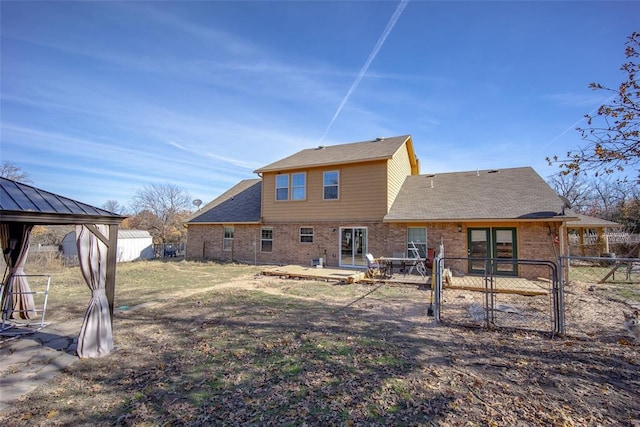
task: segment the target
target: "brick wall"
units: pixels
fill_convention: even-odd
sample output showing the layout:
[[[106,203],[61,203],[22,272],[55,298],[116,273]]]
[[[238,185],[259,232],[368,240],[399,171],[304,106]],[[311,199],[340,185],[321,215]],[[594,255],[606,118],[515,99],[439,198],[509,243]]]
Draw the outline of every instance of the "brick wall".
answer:
[[[233,251],[222,251],[224,229],[223,225],[200,225],[190,224],[188,228],[186,257],[192,259],[211,259],[262,264],[287,264],[310,265],[313,259],[322,257],[327,267],[339,267],[340,229],[341,223],[324,223],[320,224],[281,224],[263,225],[273,228],[273,252],[261,252],[261,225],[234,225]],[[441,241],[444,245],[445,258],[467,258],[467,229],[465,225],[458,231],[459,223],[399,224],[372,223],[352,224],[357,227],[368,227],[368,251],[376,256],[392,256],[398,254],[406,254],[406,236],[408,226],[427,226],[427,246],[437,252]],[[558,247],[553,245],[553,234],[559,231],[552,225],[550,236],[548,223],[524,223],[517,226],[517,249],[519,258],[556,261]],[[314,231],[314,243],[300,243],[300,227],[312,227]],[[464,274],[468,273],[466,260],[453,261],[447,267]]]

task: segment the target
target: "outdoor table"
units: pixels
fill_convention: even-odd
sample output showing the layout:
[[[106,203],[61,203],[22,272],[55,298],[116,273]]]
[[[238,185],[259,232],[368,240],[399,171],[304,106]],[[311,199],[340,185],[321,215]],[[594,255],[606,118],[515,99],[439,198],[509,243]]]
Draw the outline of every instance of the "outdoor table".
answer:
[[[392,277],[394,269],[398,269],[406,275],[412,273],[415,268],[423,277],[427,267],[425,264],[425,260],[420,258],[396,257],[381,257],[376,259],[377,262],[385,266],[385,276]],[[418,268],[418,264],[424,266],[424,269]]]

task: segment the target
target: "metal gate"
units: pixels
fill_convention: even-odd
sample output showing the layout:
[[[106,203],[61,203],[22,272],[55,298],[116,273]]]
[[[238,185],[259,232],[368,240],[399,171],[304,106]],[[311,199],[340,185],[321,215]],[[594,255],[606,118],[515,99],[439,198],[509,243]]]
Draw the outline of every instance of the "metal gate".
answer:
[[[475,327],[520,329],[554,334],[564,334],[564,318],[562,285],[559,279],[556,263],[541,260],[481,259],[436,257],[434,261],[434,317],[437,322]],[[475,265],[484,264],[483,275],[462,275],[458,269],[471,261]],[[514,275],[499,274],[505,270],[514,271]],[[501,268],[510,263],[509,269]]]

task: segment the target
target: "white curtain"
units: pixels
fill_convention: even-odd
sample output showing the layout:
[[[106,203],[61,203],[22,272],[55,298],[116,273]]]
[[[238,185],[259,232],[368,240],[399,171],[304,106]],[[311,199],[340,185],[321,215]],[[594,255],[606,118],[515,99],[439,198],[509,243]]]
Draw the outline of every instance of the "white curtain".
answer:
[[[86,227],[78,224],[76,230],[77,248],[81,271],[86,282],[92,291],[92,295],[84,320],[78,340],[77,355],[82,358],[100,357],[109,354],[114,347],[112,330],[111,315],[105,288],[107,265],[107,246]],[[108,236],[108,225],[96,225],[97,230],[104,236]]]
[[[2,246],[5,261],[7,269],[3,278],[4,287],[0,305],[3,311],[3,316],[9,313],[11,318],[31,319],[36,316],[36,312],[34,300],[24,269],[27,258],[30,242],[30,234],[33,226],[26,224],[12,224],[4,223],[0,225],[0,242]],[[11,289],[12,298],[8,300],[8,294]]]

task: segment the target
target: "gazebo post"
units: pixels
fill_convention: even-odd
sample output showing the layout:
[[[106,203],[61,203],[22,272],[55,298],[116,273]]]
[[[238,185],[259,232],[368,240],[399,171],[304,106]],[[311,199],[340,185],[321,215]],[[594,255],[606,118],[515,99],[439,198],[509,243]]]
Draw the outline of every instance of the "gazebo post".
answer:
[[[109,228],[109,242],[107,254],[107,266],[105,288],[107,298],[109,305],[111,321],[113,322],[115,286],[116,272],[117,251],[118,225],[113,224],[108,226]]]
[[[597,244],[598,252],[597,256],[601,256],[604,251],[603,236],[601,227],[596,228],[597,236]]]

